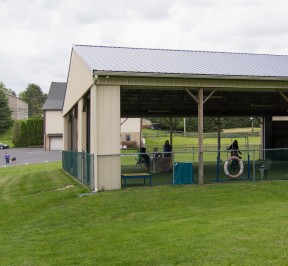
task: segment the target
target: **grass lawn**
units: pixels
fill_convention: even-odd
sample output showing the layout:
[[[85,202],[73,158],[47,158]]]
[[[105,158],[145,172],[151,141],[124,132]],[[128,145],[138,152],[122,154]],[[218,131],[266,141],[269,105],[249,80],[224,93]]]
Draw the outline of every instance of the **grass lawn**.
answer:
[[[0,258],[0,265],[206,265],[287,265],[288,257],[288,181],[282,181],[229,183],[200,186],[179,186],[147,187],[102,192],[88,196],[79,197],[88,190],[62,171],[60,162],[34,165],[0,168],[0,237],[1,241]]]
[[[254,128],[252,133],[252,128],[237,128],[233,129],[226,129],[222,131],[227,137],[222,136],[221,141],[221,148],[224,149],[232,143],[234,139],[237,139],[241,150],[248,148],[247,146],[252,147],[258,147],[261,143],[261,138],[259,134],[260,128]],[[146,137],[146,145],[151,146],[157,146],[161,151],[165,141],[170,139],[170,133],[167,131],[144,129],[143,132],[143,136]],[[183,134],[173,134],[173,146],[178,145],[184,145],[189,146],[198,147],[198,136],[196,132],[191,135],[183,136]],[[203,141],[204,148],[207,146],[214,146],[214,149],[216,149],[218,140],[217,139],[217,133],[205,133]]]
[[[0,143],[3,143],[9,145],[9,147],[14,147],[13,142],[12,144],[13,131],[13,127],[11,127],[11,128],[4,133],[5,134],[0,134]]]

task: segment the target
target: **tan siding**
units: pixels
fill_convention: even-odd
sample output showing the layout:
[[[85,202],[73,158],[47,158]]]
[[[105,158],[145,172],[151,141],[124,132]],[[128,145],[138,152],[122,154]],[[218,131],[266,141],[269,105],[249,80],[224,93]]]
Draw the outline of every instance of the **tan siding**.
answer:
[[[64,132],[64,119],[62,115],[62,111],[45,111],[45,125],[44,144],[44,149],[46,150],[50,150],[50,145],[51,139],[47,136],[50,134],[63,134]]]
[[[87,150],[86,143],[86,133],[87,127],[86,116],[86,112],[83,112],[83,101],[84,103],[83,97],[78,103],[78,141],[78,150],[80,153],[83,149],[85,151]]]
[[[117,189],[121,188],[121,181],[120,177],[121,175],[120,158],[118,154],[120,153],[120,86],[96,86],[96,95],[94,96],[91,89],[91,100],[96,99],[96,117],[93,120],[97,122],[93,124],[94,129],[97,133],[96,134],[97,140],[94,144],[97,152],[94,175],[95,179],[95,190],[104,190]],[[100,156],[107,153],[109,156]],[[95,104],[91,103],[91,107]],[[116,154],[116,156],[112,156],[110,155]],[[95,110],[91,108],[91,111]]]
[[[93,75],[92,71],[87,68],[87,67],[81,59],[76,53],[73,49],[71,57],[69,75],[68,73],[67,87],[64,104],[63,110],[63,114],[66,114],[73,106],[82,96],[89,88],[91,85],[93,81],[92,75]]]
[[[56,134],[60,133],[63,134],[64,128],[64,124],[63,120],[62,111],[46,111],[45,118],[45,124],[46,134]]]
[[[97,141],[98,145],[97,152],[99,154],[115,154],[119,153],[120,149],[120,95],[120,86],[97,86]]]

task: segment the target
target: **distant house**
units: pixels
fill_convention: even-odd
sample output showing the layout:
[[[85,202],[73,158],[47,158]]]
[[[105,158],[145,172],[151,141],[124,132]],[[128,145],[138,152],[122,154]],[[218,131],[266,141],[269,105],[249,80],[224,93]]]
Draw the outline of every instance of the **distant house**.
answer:
[[[128,143],[136,143],[137,147],[140,147],[141,143],[141,119],[139,118],[121,118],[121,135],[120,140],[121,138],[121,144],[125,146]]]
[[[63,138],[64,122],[62,112],[64,100],[66,89],[66,83],[62,82],[52,82],[50,88],[47,99],[42,108],[44,111],[44,150],[63,150]]]
[[[8,93],[3,92],[6,94],[6,95],[8,99],[8,104],[12,112],[12,116],[11,114],[13,120],[19,120],[28,119],[28,104],[22,100],[18,97]]]

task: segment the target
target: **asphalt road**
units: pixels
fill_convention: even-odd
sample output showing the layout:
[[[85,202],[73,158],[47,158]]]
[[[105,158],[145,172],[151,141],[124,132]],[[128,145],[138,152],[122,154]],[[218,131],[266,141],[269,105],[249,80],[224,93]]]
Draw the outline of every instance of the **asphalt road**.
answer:
[[[45,152],[43,148],[15,148],[9,149],[11,148],[7,149],[0,150],[0,168],[2,167],[19,165],[28,164],[33,164],[37,163],[50,162],[61,161],[62,159],[62,155],[61,151],[46,151]],[[6,165],[5,161],[4,156],[7,151],[10,155],[10,163]],[[16,162],[12,164],[11,159],[12,157],[16,157]]]

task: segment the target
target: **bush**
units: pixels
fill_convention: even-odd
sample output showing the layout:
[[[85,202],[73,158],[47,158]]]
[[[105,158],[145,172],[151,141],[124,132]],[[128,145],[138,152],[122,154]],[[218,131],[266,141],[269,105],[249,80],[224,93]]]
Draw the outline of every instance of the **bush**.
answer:
[[[139,148],[136,141],[121,141],[121,145],[123,146],[123,145],[127,146],[127,149],[137,149]]]
[[[27,119],[29,120],[16,121],[14,125],[13,132],[13,136],[12,143],[13,143],[15,147],[19,147],[36,146],[43,145],[43,119],[40,117],[34,117],[32,118]]]

